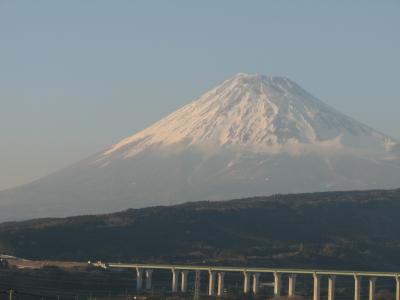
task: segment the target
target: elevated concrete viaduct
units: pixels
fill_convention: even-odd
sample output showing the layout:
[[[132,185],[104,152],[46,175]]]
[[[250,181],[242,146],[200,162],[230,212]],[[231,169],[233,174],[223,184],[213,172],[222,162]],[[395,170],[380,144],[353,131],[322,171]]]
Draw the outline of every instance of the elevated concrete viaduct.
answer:
[[[361,295],[362,279],[367,279],[369,286],[369,300],[375,300],[375,294],[376,281],[380,278],[393,278],[396,295],[396,300],[400,300],[400,273],[386,272],[370,272],[348,271],[326,270],[296,269],[253,268],[213,266],[175,265],[149,264],[109,263],[97,263],[95,265],[107,268],[130,268],[136,270],[137,280],[137,290],[143,289],[143,274],[145,274],[146,283],[145,288],[152,289],[152,276],[153,270],[171,270],[172,274],[172,292],[187,292],[188,280],[190,272],[197,271],[208,273],[208,295],[213,296],[223,296],[224,290],[224,281],[226,273],[230,273],[234,272],[243,274],[243,293],[250,293],[257,294],[259,290],[260,278],[263,274],[269,273],[273,275],[273,290],[275,296],[282,296],[282,275],[286,275],[288,279],[288,296],[296,296],[296,275],[309,275],[313,280],[313,300],[321,300],[321,278],[326,277],[328,281],[327,290],[327,295],[323,297],[331,300],[335,300],[335,281],[337,277],[342,276],[352,277],[354,281],[354,300],[361,300]],[[181,279],[179,289],[179,274]]]

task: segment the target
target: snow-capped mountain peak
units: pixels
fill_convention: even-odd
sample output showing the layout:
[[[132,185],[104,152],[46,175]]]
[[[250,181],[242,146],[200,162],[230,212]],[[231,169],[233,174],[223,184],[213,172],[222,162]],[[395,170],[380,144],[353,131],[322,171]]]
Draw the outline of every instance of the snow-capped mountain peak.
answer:
[[[295,193],[336,190],[399,188],[400,179],[400,146],[397,141],[356,121],[325,104],[287,78],[245,74],[240,73],[222,83],[195,100],[146,129],[123,140],[104,151],[67,168],[25,186],[0,192],[0,221],[17,219],[108,212],[157,205],[166,205],[199,200],[221,200],[279,193]]]
[[[325,104],[307,92],[294,82],[287,78],[239,73],[206,93],[196,100],[190,103],[146,129],[117,143],[103,153],[103,157],[112,155],[116,153],[125,157],[131,157],[152,146],[163,147],[175,145],[181,148],[207,145],[207,149],[232,146],[244,148],[250,151],[257,152],[275,153],[285,151],[292,153],[297,153],[303,151],[316,151],[339,150],[346,146],[350,148],[346,151],[352,151],[358,148],[363,148],[368,142],[370,152],[380,151],[388,148],[389,143],[395,145],[396,141],[348,117]]]

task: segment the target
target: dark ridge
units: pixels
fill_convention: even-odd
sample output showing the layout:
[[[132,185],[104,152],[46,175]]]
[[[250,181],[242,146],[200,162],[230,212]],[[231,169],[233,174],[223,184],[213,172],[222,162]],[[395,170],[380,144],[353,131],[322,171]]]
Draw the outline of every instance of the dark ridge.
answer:
[[[11,222],[0,224],[0,253],[33,259],[85,260],[199,263],[292,267],[304,267],[346,269],[400,270],[400,190],[387,190],[359,191],[280,195],[213,202],[206,201],[194,202],[173,206],[160,206],[141,209],[131,209],[116,213],[101,215],[91,215],[63,218],[36,219],[22,222]]]

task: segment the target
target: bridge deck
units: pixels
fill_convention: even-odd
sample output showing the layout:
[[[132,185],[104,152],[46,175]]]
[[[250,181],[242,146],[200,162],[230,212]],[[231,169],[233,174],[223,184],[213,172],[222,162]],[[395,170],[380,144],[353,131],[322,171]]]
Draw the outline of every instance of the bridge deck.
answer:
[[[159,269],[192,270],[208,271],[231,272],[240,272],[263,273],[273,273],[275,272],[285,274],[310,274],[346,276],[352,276],[383,277],[400,277],[400,273],[392,272],[371,272],[367,271],[337,270],[306,269],[292,269],[270,268],[235,267],[211,266],[180,265],[154,264],[140,264],[118,263],[110,263],[105,265],[110,268],[132,268],[155,269]]]

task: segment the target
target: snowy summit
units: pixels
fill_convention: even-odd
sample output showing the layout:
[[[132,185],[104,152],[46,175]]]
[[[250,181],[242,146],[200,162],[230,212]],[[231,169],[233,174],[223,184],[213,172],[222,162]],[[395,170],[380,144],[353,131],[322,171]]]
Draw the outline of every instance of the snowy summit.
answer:
[[[294,82],[284,77],[272,77],[239,73],[194,101],[141,132],[125,139],[113,146],[102,154],[106,157],[111,156],[117,153],[127,158],[133,156],[151,146],[163,147],[177,145],[181,147],[198,146],[202,148],[205,144],[209,147],[219,148],[229,146],[237,146],[250,151],[270,153],[280,153],[284,151],[296,153],[303,151],[319,151],[338,150],[344,146],[359,148],[371,152],[389,150],[398,142],[348,117],[325,104],[308,93]]]
[[[240,73],[224,82],[195,100],[146,129],[123,140],[100,153],[47,177],[21,187],[0,192],[0,220],[49,216],[62,216],[87,213],[100,213],[156,205],[169,205],[188,201],[228,199],[278,193],[292,193],[335,190],[397,188],[400,181],[400,146],[399,142],[339,112],[313,96],[290,79]]]

